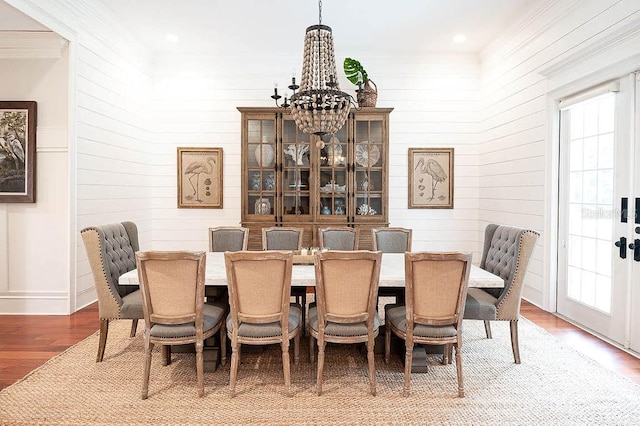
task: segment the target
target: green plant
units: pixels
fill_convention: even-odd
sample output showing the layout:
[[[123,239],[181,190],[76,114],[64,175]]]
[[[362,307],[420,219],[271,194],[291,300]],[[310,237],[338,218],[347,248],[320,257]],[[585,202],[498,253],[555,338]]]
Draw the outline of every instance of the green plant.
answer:
[[[368,80],[368,75],[366,71],[360,62],[354,59],[346,57],[344,61],[343,66],[345,74],[348,80],[355,85],[357,85],[360,83],[365,84]],[[361,81],[359,81],[359,74],[361,77]]]

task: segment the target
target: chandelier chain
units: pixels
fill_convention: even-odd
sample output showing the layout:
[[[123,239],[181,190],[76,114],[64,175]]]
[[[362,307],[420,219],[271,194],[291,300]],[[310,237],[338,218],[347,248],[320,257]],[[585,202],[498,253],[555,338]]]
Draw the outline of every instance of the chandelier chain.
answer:
[[[319,0],[319,25],[323,24],[322,23],[322,0]]]

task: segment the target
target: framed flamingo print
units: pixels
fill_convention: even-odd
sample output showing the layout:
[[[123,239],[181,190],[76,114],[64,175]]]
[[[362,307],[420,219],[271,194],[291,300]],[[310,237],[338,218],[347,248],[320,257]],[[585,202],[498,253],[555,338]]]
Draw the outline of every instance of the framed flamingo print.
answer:
[[[177,170],[178,202],[178,208],[222,208],[223,204],[223,148],[190,148],[178,147]]]
[[[453,209],[454,148],[409,148],[409,199],[408,208],[430,208]]]

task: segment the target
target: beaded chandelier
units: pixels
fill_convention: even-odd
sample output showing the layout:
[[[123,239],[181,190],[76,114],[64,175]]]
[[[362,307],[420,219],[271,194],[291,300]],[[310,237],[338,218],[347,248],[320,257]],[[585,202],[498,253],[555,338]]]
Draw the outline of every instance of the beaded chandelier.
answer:
[[[322,1],[319,0],[319,23],[307,28],[304,42],[303,63],[300,90],[292,95],[290,99],[291,113],[299,129],[306,134],[314,134],[320,136],[338,131],[344,124],[350,111],[351,103],[356,104],[350,95],[340,90],[337,78],[332,31],[330,27],[322,24]]]

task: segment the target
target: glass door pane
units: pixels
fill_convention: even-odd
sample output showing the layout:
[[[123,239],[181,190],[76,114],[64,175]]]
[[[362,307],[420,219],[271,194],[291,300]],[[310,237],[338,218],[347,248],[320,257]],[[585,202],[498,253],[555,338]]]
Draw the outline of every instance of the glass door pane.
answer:
[[[250,119],[247,123],[248,135],[247,169],[247,204],[248,214],[263,215],[275,215],[276,175],[275,171],[276,153],[275,149],[276,141],[275,119],[258,120]]]
[[[371,219],[380,220],[379,217],[384,214],[383,195],[385,177],[383,173],[383,168],[385,155],[383,142],[384,134],[384,122],[379,119],[363,119],[356,119],[355,128],[354,161],[355,171],[355,197],[356,201],[355,212],[356,221]]]

